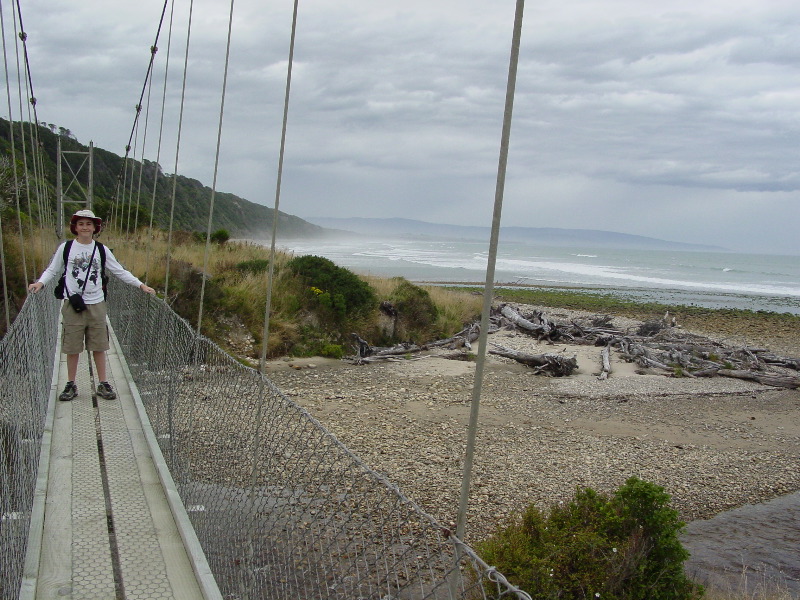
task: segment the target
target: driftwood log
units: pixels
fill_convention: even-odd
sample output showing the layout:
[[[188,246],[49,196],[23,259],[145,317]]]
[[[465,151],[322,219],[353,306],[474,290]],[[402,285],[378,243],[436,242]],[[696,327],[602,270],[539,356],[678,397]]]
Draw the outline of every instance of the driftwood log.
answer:
[[[542,373],[556,377],[567,376],[571,374],[577,367],[577,360],[576,356],[569,357],[562,354],[549,353],[534,355],[521,352],[492,343],[491,345],[497,349],[489,349],[488,353],[511,358],[534,369],[536,373]]]
[[[609,342],[603,349],[601,353],[601,371],[597,378],[600,380],[606,380],[610,376],[611,372],[611,364],[610,357],[611,345]]]
[[[706,337],[683,331],[669,313],[657,320],[646,322],[634,331],[624,331],[613,326],[611,317],[603,315],[563,322],[552,320],[541,311],[523,314],[508,304],[504,304],[492,311],[489,335],[501,329],[510,329],[552,343],[560,342],[601,347],[599,380],[606,380],[612,376],[611,361],[612,352],[621,359],[673,377],[730,377],[754,381],[765,385],[793,389],[800,389],[800,359],[778,356],[765,348],[743,347],[730,347]],[[461,356],[479,336],[479,323],[473,323],[452,337],[420,345],[407,343],[388,348],[375,348],[356,334],[352,334],[357,352],[353,362],[360,364],[385,360],[436,348],[446,348],[459,351]],[[533,368],[536,372],[553,376],[569,376],[577,367],[577,358],[554,353],[528,354],[493,344],[488,353],[510,358]]]
[[[427,349],[444,346],[450,349],[455,349],[464,348],[470,351],[471,347],[471,343],[478,339],[480,332],[480,324],[476,322],[470,325],[450,338],[431,342],[423,346]],[[489,331],[490,334],[497,330],[496,326],[494,329],[490,328]]]
[[[752,371],[728,369],[718,369],[714,374],[718,376],[729,377],[754,381],[766,385],[791,389],[796,389],[800,388],[800,377],[787,375],[782,375],[766,373],[760,373]]]
[[[365,340],[355,333],[350,334],[354,338],[357,351],[357,355],[352,362],[355,364],[365,364],[382,360],[386,360],[419,352],[425,348],[409,342],[405,342],[392,347],[373,347]]]

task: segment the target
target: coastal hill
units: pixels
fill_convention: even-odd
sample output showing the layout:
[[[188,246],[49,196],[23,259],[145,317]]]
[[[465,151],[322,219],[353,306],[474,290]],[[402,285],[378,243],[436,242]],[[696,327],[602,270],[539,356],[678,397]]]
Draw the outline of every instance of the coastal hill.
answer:
[[[99,217],[108,218],[114,198],[119,194],[123,199],[123,214],[135,216],[132,221],[140,226],[149,224],[151,203],[155,226],[165,229],[169,226],[173,186],[175,191],[174,230],[205,231],[208,225],[208,216],[212,189],[197,180],[183,176],[164,173],[160,165],[153,161],[128,159],[126,168],[125,158],[96,146],[93,153],[93,208]],[[272,228],[273,209],[218,190],[215,195],[212,231],[225,228],[233,237],[256,237],[268,235]],[[88,152],[88,146],[80,143],[68,129],[50,124],[38,126],[36,133],[43,152],[42,158],[44,178],[49,189],[47,196],[55,199],[58,140],[65,152]],[[322,228],[287,213],[279,212],[279,232],[286,237],[305,237],[322,235]],[[19,123],[15,121],[13,130],[18,164],[22,164],[22,150],[25,146],[27,166],[34,164],[30,151],[30,140],[23,146]],[[11,158],[10,128],[7,120],[0,119],[0,154]],[[82,191],[74,184],[67,191],[73,201],[82,199]],[[84,167],[79,173],[78,181],[85,190],[88,178],[88,168]],[[72,176],[64,166],[64,185],[66,189]],[[78,155],[69,164],[79,165],[85,157]],[[76,208],[77,204],[67,204],[65,212],[69,213]],[[30,137],[29,126],[25,123],[26,138]],[[36,213],[38,207],[34,206],[31,211]],[[124,185],[118,186],[118,181],[123,181]],[[156,193],[153,199],[154,182]],[[17,171],[22,174],[21,165]]]
[[[629,234],[597,230],[523,227],[501,227],[500,240],[546,246],[589,246],[595,248],[611,247],[625,249],[703,251],[727,251],[717,246],[676,242]],[[308,217],[307,221],[335,231],[332,235],[343,236],[358,234],[364,236],[421,239],[426,238],[468,240],[489,240],[491,227],[448,225],[401,218],[384,219],[376,218],[360,218]]]
[[[95,146],[93,159],[94,185],[94,210],[100,217],[107,218],[117,195],[123,196],[123,213],[139,226],[149,223],[151,204],[155,226],[165,229],[169,226],[173,186],[175,190],[174,230],[206,231],[212,189],[197,180],[183,176],[164,173],[161,166],[154,161],[127,159],[111,152]],[[489,240],[490,227],[448,225],[401,218],[360,218],[312,217],[304,219],[280,211],[278,233],[283,238],[346,237],[353,235],[421,239]],[[601,248],[701,251],[726,251],[718,246],[682,243],[616,232],[580,229],[501,227],[501,241],[516,242],[546,246],[585,246]],[[225,229],[234,237],[262,239],[270,235],[274,209],[217,189],[212,230]],[[52,124],[42,124],[36,128],[38,141],[43,150],[42,165],[49,197],[55,197],[58,140],[65,152],[88,152],[88,146],[81,144],[69,130]],[[13,129],[18,164],[22,163],[22,147],[26,149],[27,166],[34,163],[30,151],[31,143],[23,144],[19,123],[10,128],[8,121],[0,118],[0,154],[11,157],[10,133]],[[68,192],[74,201],[80,197],[78,186],[71,186]],[[79,184],[86,186],[86,169],[79,173]],[[69,203],[64,210],[69,214],[79,205]],[[68,187],[70,175],[65,168],[64,183]],[[29,126],[25,124],[26,137],[30,135]]]

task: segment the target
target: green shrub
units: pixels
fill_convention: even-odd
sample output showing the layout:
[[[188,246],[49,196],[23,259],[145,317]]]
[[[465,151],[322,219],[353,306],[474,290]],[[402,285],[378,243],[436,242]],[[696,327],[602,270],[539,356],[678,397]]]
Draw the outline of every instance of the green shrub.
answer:
[[[475,547],[483,558],[537,600],[553,599],[660,600],[687,600],[702,597],[703,588],[687,579],[682,568],[688,554],[677,537],[684,525],[678,518],[677,512],[668,506],[669,497],[660,486],[632,477],[610,498],[589,488],[578,489],[570,502],[552,506],[547,514],[531,505],[520,518]]]
[[[325,344],[320,351],[320,355],[324,357],[332,358],[337,359],[341,359],[344,355],[344,351],[341,345],[337,344]]]
[[[254,260],[243,261],[236,264],[235,269],[245,274],[256,275],[266,272],[269,266],[269,260],[265,259],[252,259]]]
[[[367,283],[363,281],[349,270],[339,267],[328,259],[316,256],[307,255],[292,259],[287,265],[290,271],[303,279],[308,286],[308,297],[319,306],[327,309],[335,315],[341,318],[346,315],[363,313],[374,307],[376,301],[374,293]]]
[[[211,242],[222,245],[226,243],[230,238],[230,234],[227,230],[223,229],[218,229],[211,234],[210,239]]]
[[[398,285],[392,292],[390,300],[397,310],[399,318],[409,326],[420,329],[427,328],[436,321],[438,310],[428,291],[411,283],[402,277],[394,278]]]

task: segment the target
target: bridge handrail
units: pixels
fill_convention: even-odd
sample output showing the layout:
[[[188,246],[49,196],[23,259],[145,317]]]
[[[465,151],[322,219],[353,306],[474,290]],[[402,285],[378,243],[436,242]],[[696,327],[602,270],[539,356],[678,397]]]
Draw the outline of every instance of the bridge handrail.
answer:
[[[49,447],[45,441],[50,432],[46,426],[50,398],[55,396],[51,392],[58,335],[58,312],[60,304],[47,289],[41,293],[28,296],[21,310],[0,343],[0,457],[0,598],[16,598],[23,584],[26,556],[36,554],[38,542],[32,532],[41,527],[43,516],[46,483],[39,480],[40,458],[47,463]]]
[[[448,598],[529,598],[408,498],[394,484],[364,464],[316,420],[257,371],[238,362],[205,337],[196,335],[191,326],[162,301],[112,279],[109,292],[109,315],[162,453],[220,589],[225,598]]]

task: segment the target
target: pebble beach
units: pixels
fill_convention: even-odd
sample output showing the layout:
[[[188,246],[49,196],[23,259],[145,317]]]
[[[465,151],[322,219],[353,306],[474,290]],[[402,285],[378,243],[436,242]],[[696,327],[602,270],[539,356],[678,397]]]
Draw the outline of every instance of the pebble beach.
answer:
[[[800,392],[730,378],[679,378],[650,373],[612,356],[612,375],[605,381],[598,380],[600,348],[549,344],[520,333],[503,331],[491,335],[488,341],[530,353],[561,352],[577,356],[579,369],[567,378],[535,376],[530,369],[510,359],[489,355],[486,359],[469,509],[466,542],[480,540],[532,502],[541,507],[570,498],[578,486],[610,493],[632,475],[664,486],[684,521],[705,519],[734,507],[763,502],[800,489]],[[456,521],[475,368],[475,362],[446,358],[453,352],[444,351],[361,366],[330,359],[283,359],[270,362],[267,373],[276,386],[303,407],[370,467],[387,476],[403,493],[444,526]],[[800,357],[800,339],[790,331],[744,331],[722,318],[678,326],[733,344],[765,346],[784,356]],[[579,312],[537,307],[556,320],[575,318]],[[639,322],[618,316],[614,326],[631,331]]]

